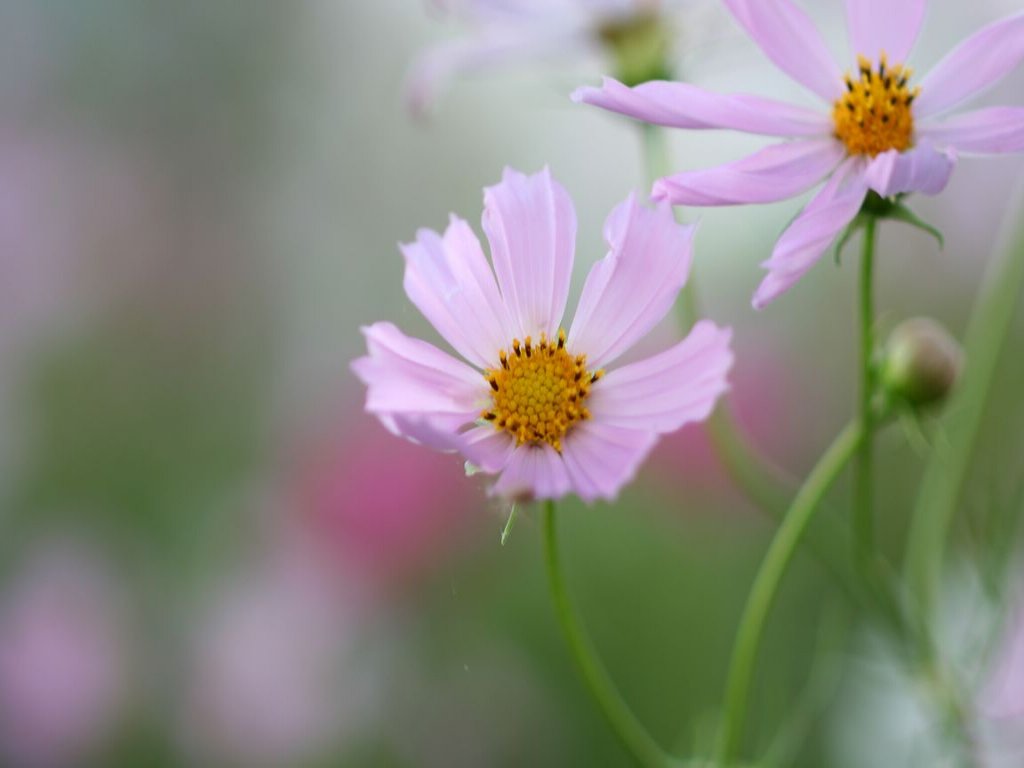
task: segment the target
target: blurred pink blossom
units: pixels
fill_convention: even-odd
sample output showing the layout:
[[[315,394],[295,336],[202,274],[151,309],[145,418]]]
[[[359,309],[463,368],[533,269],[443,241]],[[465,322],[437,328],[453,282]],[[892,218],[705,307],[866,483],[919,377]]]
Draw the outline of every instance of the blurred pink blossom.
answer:
[[[359,603],[354,593],[339,588],[336,579],[326,577],[299,538],[284,536],[278,540],[283,546],[264,561],[239,574],[216,595],[198,623],[194,639],[184,719],[186,749],[200,762],[213,765],[282,766],[301,764],[337,748],[368,701],[368,665],[351,663]]]
[[[1024,604],[1021,604],[1008,622],[1001,646],[987,681],[979,697],[979,709],[988,717],[1006,720],[1015,720],[1024,728]]]
[[[381,586],[401,586],[423,575],[470,536],[472,518],[483,519],[484,500],[476,484],[467,481],[461,464],[450,457],[426,451],[382,431],[374,420],[359,411],[336,421],[337,427],[311,441],[299,456],[297,502],[301,522],[308,527],[321,553],[350,573]]]
[[[12,765],[28,768],[47,768],[75,764],[110,733],[123,698],[125,645],[119,603],[108,574],[93,554],[66,543],[36,551],[8,586],[0,604],[0,751]]]

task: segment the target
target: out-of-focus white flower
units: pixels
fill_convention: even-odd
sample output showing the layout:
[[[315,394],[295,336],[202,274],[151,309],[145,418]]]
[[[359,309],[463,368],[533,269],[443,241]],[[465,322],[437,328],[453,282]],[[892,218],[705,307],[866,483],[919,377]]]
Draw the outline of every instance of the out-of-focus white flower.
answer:
[[[611,61],[612,70],[622,77],[637,82],[670,75],[665,69],[674,31],[674,18],[687,0],[435,0],[433,6],[450,13],[464,24],[469,34],[428,49],[414,64],[407,79],[406,100],[413,113],[421,113],[430,107],[454,77],[504,65],[549,59],[568,60],[597,55]]]
[[[0,600],[0,751],[9,764],[22,768],[51,768],[76,764],[110,734],[125,696],[125,637],[121,602],[100,559],[82,548],[61,542],[35,552],[9,585]]]
[[[982,768],[1018,768],[1024,764],[1024,603],[1020,603],[1008,622],[1003,620],[1004,610],[976,576],[960,568],[947,581],[936,639],[945,679],[940,684],[955,692],[962,724],[953,726],[950,708],[940,703],[936,680],[908,667],[906,649],[871,635],[856,647],[858,658],[840,697],[831,728],[833,753],[828,765],[842,768],[883,765],[913,768],[952,768],[963,764],[964,750],[969,750],[970,764]]]

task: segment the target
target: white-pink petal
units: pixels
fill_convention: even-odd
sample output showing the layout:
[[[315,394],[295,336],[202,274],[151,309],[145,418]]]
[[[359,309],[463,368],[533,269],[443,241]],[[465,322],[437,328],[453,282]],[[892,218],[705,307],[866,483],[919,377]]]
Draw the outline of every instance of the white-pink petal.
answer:
[[[574,257],[577,222],[572,200],[562,186],[553,180],[547,168],[530,177],[506,167],[501,183],[484,190],[483,227],[490,244],[492,260],[503,298],[518,336],[532,335],[536,338],[542,331],[551,336],[556,334],[564,312]]]
[[[443,237],[430,230],[419,230],[416,241],[400,246],[406,261],[404,285],[408,297],[452,347],[467,360],[482,368],[497,366],[498,351],[509,343],[511,324],[492,272],[476,236],[465,221],[453,216]]]
[[[614,500],[624,485],[631,481],[658,439],[656,433],[622,428],[600,423],[596,421],[586,421],[575,426],[563,442],[563,460],[574,492],[582,499],[589,502],[599,499]]]
[[[961,43],[939,62],[921,82],[921,92],[914,104],[915,117],[924,118],[942,113],[992,86],[1018,66],[1024,59],[1024,12],[988,25]]]
[[[837,140],[829,138],[797,141],[773,145],[738,161],[709,169],[681,173],[660,179],[655,183],[652,194],[655,199],[666,199],[675,205],[712,206],[773,202],[799,195],[824,179],[841,163],[846,154],[845,148]]]
[[[403,423],[421,432],[406,435],[420,441],[432,430],[451,432],[476,419],[489,391],[481,374],[429,343],[405,335],[391,323],[381,322],[362,329],[367,342],[368,354],[352,362],[352,369],[367,387],[366,410],[379,416],[391,430],[406,434]]]
[[[960,153],[997,154],[1024,152],[1024,107],[1003,107],[986,108],[958,115],[941,122],[920,127],[917,133],[939,146],[950,146]]]
[[[851,157],[842,165],[781,236],[770,259],[763,264],[769,271],[753,297],[753,308],[760,309],[793,286],[817,261],[836,237],[858,213],[868,191],[863,176],[863,160]]]
[[[692,257],[693,228],[676,222],[670,206],[663,202],[652,209],[639,205],[633,194],[611,212],[605,224],[605,238],[610,247],[609,253],[594,265],[587,277],[569,334],[568,347],[575,354],[586,354],[589,368],[596,369],[615,359],[654,327],[671,308],[688,275]]]
[[[508,432],[498,429],[491,423],[474,427],[462,434],[459,449],[470,463],[485,472],[492,474],[500,472],[508,463],[516,446],[515,440]]]
[[[905,63],[918,35],[923,22],[926,8],[926,0],[846,0],[847,19],[851,48],[854,56],[863,55],[873,62],[878,62],[881,53],[885,53],[892,64]]]
[[[789,0],[725,0],[726,6],[773,63],[793,79],[815,93],[830,104],[840,95],[843,83],[841,70],[806,12]]]
[[[669,127],[688,129],[729,129],[751,133],[787,137],[829,136],[833,130],[832,121],[827,114],[757,96],[737,94],[725,95],[710,92],[688,83],[676,82],[648,82],[631,88],[612,78],[604,77],[600,88],[582,87],[571,94],[574,101],[593,105],[646,122]]]
[[[457,430],[463,422],[461,416],[457,419],[445,416],[414,414],[377,413],[377,417],[384,427],[392,434],[414,443],[426,446],[442,452],[456,452],[462,448],[462,440]]]
[[[568,473],[561,455],[550,445],[543,443],[539,445],[523,445],[515,448],[499,478],[492,488],[492,494],[509,499],[538,500],[557,499],[568,494],[572,489]]]
[[[956,155],[952,149],[938,150],[928,142],[923,142],[916,147],[903,153],[893,150],[880,154],[870,161],[865,172],[865,180],[870,188],[883,197],[912,192],[919,192],[929,195],[936,195],[945,188],[956,164]]]
[[[664,352],[612,371],[594,385],[587,404],[596,423],[663,434],[674,431],[687,424],[704,420],[710,415],[718,399],[728,388],[727,376],[734,360],[730,347],[731,331],[702,320],[692,330],[687,338]]]

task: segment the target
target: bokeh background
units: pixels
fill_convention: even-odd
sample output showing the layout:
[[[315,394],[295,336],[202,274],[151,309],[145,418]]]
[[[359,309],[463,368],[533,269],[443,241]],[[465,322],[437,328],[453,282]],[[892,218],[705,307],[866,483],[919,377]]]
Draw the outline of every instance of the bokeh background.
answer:
[[[603,74],[601,59],[575,57],[506,67],[455,82],[428,116],[413,119],[403,102],[403,85],[418,53],[463,31],[433,7],[415,0],[136,3],[125,0],[7,0],[0,8],[0,763],[8,768],[79,766],[629,766],[577,680],[548,605],[535,513],[525,508],[505,546],[498,541],[508,512],[458,461],[399,442],[361,412],[361,391],[347,364],[362,351],[358,325],[391,318],[408,332],[432,333],[403,296],[398,245],[421,227],[441,228],[451,210],[478,223],[482,188],[497,181],[505,164],[530,172],[548,163],[575,200],[580,223],[575,287],[604,249],[600,225],[613,205],[644,182],[638,129],[627,121],[569,102],[568,93]],[[571,585],[591,632],[624,694],[660,741],[683,752],[706,751],[712,740],[735,623],[772,525],[731,488],[699,428],[689,428],[665,442],[616,505],[566,503],[562,520]],[[791,203],[702,213],[695,265],[707,316],[737,329],[732,405],[759,447],[797,475],[805,472],[850,413],[855,389],[852,254],[839,269],[825,259],[794,291],[759,315],[748,304],[772,241],[799,206]],[[885,644],[839,600],[820,564],[800,557],[771,622],[757,689],[751,745],[772,748],[782,766],[934,765],[909,735],[928,732],[913,686],[894,671]],[[935,315],[960,337],[1004,218],[1024,167],[1015,158],[962,163],[945,195],[913,206],[946,233],[943,252],[922,232],[884,225],[878,276],[884,329],[911,315]],[[950,635],[976,663],[980,692],[990,677],[1018,679],[1016,706],[1024,699],[1024,661],[998,672],[999,637],[1013,583],[991,584],[981,548],[994,508],[1020,514],[1024,487],[1024,314],[1018,311],[975,462],[948,581]],[[712,88],[805,99],[764,61],[717,4],[705,1],[681,16],[674,63],[689,79]],[[927,441],[942,438],[924,426],[891,428],[879,442],[884,542],[898,553]],[[934,1],[914,61],[922,71],[967,32],[1020,7],[1019,3]],[[756,138],[711,133],[671,136],[675,166],[697,168],[759,147]],[[846,49],[838,0],[805,2],[838,52]],[[1021,103],[1024,74],[1002,83],[990,103]],[[675,332],[668,322],[650,342],[655,349]]]

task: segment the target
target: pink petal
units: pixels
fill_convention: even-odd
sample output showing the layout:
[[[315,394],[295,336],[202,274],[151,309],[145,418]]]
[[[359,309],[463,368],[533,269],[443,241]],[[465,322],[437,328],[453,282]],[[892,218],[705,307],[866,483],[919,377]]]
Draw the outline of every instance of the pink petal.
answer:
[[[605,224],[605,238],[610,247],[609,253],[594,265],[587,277],[569,335],[569,347],[575,354],[587,354],[589,368],[593,370],[615,359],[657,324],[671,308],[688,275],[692,257],[693,227],[678,225],[668,204],[660,202],[654,210],[638,205],[633,194],[611,212]]]
[[[577,424],[565,438],[562,457],[570,479],[572,490],[582,499],[588,502],[601,498],[613,500],[625,484],[631,481],[656,442],[657,437],[655,433],[622,428],[600,423],[595,420]]]
[[[387,427],[398,434],[445,449],[452,448],[450,441],[437,436],[453,434],[459,427],[475,420],[488,399],[488,390],[481,374],[425,341],[408,337],[391,323],[377,323],[362,329],[367,341],[368,355],[353,361],[351,368],[367,387],[366,410],[378,416]]]
[[[508,432],[500,431],[490,424],[486,424],[473,428],[462,434],[459,449],[471,464],[488,473],[498,473],[507,465],[516,446],[515,440]]]
[[[570,492],[571,488],[568,472],[561,456],[549,445],[545,443],[540,445],[521,445],[514,450],[499,478],[492,489],[492,494],[514,500],[531,500],[558,499]]]
[[[843,85],[842,72],[807,14],[789,0],[725,0],[725,3],[737,20],[760,47],[769,59],[784,72],[831,104],[840,95]]]
[[[695,326],[686,339],[662,353],[612,371],[594,385],[587,404],[595,422],[614,426],[664,434],[678,429],[688,423],[702,421],[709,416],[718,398],[728,389],[727,376],[734,360],[730,348],[731,330],[719,328],[709,321],[702,321]]]
[[[436,450],[446,452],[459,451],[463,445],[457,430],[463,422],[459,419],[417,414],[413,415],[381,413],[377,415],[382,425],[392,434],[416,444],[427,446]]]
[[[739,161],[710,169],[681,173],[658,180],[654,186],[652,194],[655,199],[666,199],[675,205],[710,206],[773,202],[798,195],[819,182],[839,165],[846,153],[842,144],[832,139],[815,139],[773,145]]]
[[[846,161],[792,223],[777,242],[771,258],[762,265],[770,271],[756,291],[752,304],[757,309],[761,309],[795,284],[821,256],[839,233],[858,213],[867,192],[867,185],[863,178],[863,160],[852,158]]]
[[[847,18],[851,45],[854,55],[863,55],[873,62],[878,61],[881,53],[887,54],[888,60],[894,64],[905,62],[916,40],[924,18],[927,0],[846,0]]]
[[[757,96],[714,94],[687,83],[675,82],[649,82],[630,88],[612,78],[604,77],[601,88],[583,87],[571,94],[574,101],[590,104],[643,121],[665,126],[687,129],[728,129],[775,136],[830,136],[834,128],[829,115]]]
[[[938,145],[950,146],[959,152],[993,154],[1024,152],[1024,107],[991,107],[955,116],[945,121],[920,127],[917,133]]]
[[[463,357],[481,368],[498,366],[498,351],[509,344],[511,336],[511,324],[490,268],[476,236],[465,221],[453,216],[443,238],[431,230],[419,230],[416,242],[401,246],[406,262],[404,287],[410,299],[452,347]]]
[[[956,163],[956,154],[951,150],[938,151],[929,142],[923,142],[916,147],[903,153],[893,150],[882,153],[869,162],[865,174],[865,179],[870,188],[883,197],[912,192],[920,192],[930,195],[938,194],[946,187]]]
[[[915,103],[915,115],[920,118],[942,113],[993,85],[1019,65],[1024,57],[1024,12],[986,26],[964,41],[945,57],[921,82],[921,92]]]
[[[557,333],[565,308],[573,262],[577,221],[573,203],[564,189],[553,180],[547,168],[529,177],[506,167],[500,184],[485,189],[483,223],[490,245],[492,258],[503,297],[512,319],[513,329],[520,337],[531,335],[536,338],[542,331],[553,337]]]

